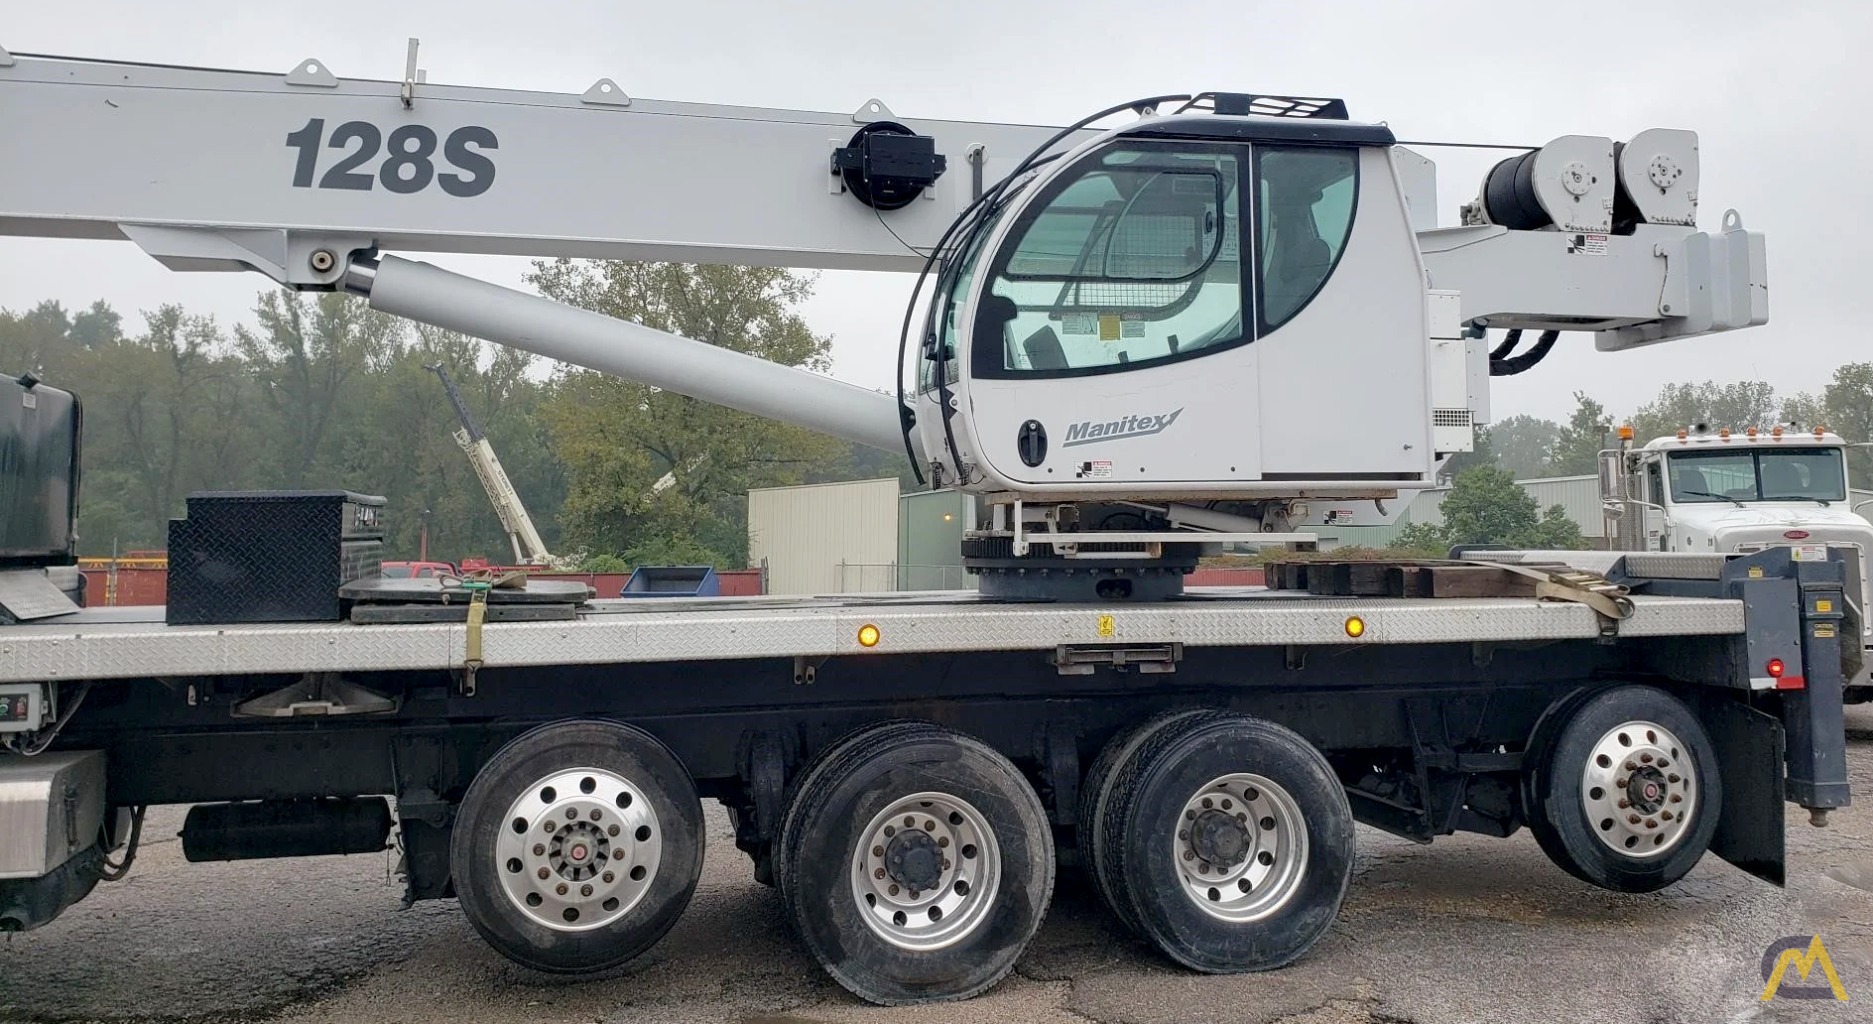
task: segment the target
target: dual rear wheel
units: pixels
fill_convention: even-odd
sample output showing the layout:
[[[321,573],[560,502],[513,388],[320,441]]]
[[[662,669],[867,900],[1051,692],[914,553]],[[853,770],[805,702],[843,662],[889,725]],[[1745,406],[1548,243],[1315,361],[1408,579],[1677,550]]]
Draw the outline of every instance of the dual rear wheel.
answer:
[[[924,722],[894,722],[864,728],[827,747],[794,781],[774,844],[774,877],[792,928],[833,978],[868,1002],[897,1004],[968,998],[1006,977],[1042,923],[1056,879],[1051,823],[1036,793],[1014,764],[980,740]],[[1343,793],[1321,754],[1287,729],[1243,716],[1198,711],[1164,714],[1112,742],[1085,781],[1081,836],[1101,894],[1118,917],[1180,964],[1211,972],[1279,967],[1303,953],[1331,925],[1343,897],[1352,864],[1352,819]],[[612,722],[580,721],[543,726],[512,741],[482,768],[462,801],[452,840],[453,873],[464,910],[482,937],[508,958],[545,972],[596,972],[628,961],[662,937],[685,909],[700,876],[703,831],[696,789],[674,754],[642,730]]]
[[[1219,712],[1183,711],[1163,714],[1112,740],[1086,779],[1079,817],[1082,850],[1097,891],[1118,920],[1180,965],[1210,973],[1267,970],[1288,964],[1307,951],[1334,922],[1350,878],[1354,855],[1353,817],[1341,784],[1322,754],[1291,730],[1259,719]]]

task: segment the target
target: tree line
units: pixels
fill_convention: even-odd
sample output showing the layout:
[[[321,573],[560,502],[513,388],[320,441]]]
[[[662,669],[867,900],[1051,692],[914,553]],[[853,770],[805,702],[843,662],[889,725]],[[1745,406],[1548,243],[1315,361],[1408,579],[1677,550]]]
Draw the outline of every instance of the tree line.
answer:
[[[1754,427],[1766,430],[1778,425],[1807,431],[1821,425],[1854,443],[1873,439],[1873,361],[1838,366],[1822,390],[1779,397],[1773,387],[1764,381],[1670,383],[1663,386],[1655,398],[1623,417],[1616,417],[1585,392],[1574,392],[1575,408],[1565,423],[1524,415],[1511,416],[1477,431],[1477,451],[1454,457],[1446,470],[1453,475],[1477,464],[1497,465],[1517,479],[1594,474],[1598,452],[1609,447],[1615,426],[1631,425],[1637,443],[1674,435],[1678,430],[1703,425],[1714,431],[1725,428],[1738,432]],[[1849,449],[1849,473],[1854,480],[1873,480],[1873,451]]]
[[[388,316],[347,295],[260,291],[249,323],[227,324],[172,304],[142,313],[139,329],[103,300],[75,312],[49,301],[22,311],[0,310],[0,374],[34,372],[49,384],[78,393],[85,413],[79,551],[89,557],[164,547],[168,520],[183,515],[185,495],[200,490],[342,488],[387,498],[387,558],[416,558],[426,529],[430,558],[510,560],[510,548],[472,467],[452,436],[458,422],[431,364],[447,368],[552,550],[581,556],[589,569],[686,562],[739,568],[747,563],[747,489],[907,472],[902,453],[877,452],[793,427]],[[527,282],[548,297],[783,363],[823,371],[830,367],[830,337],[813,333],[797,311],[814,287],[812,276],[779,269],[560,260],[536,262]]]
[[[1701,425],[1711,430],[1785,427],[1802,430],[1823,426],[1851,442],[1873,439],[1873,363],[1842,364],[1819,393],[1801,392],[1782,398],[1764,381],[1671,383],[1663,386],[1654,399],[1618,419],[1585,392],[1574,392],[1575,408],[1565,423],[1519,414],[1477,429],[1474,451],[1453,457],[1444,469],[1453,486],[1441,505],[1444,524],[1412,523],[1402,530],[1392,546],[1422,552],[1442,551],[1459,544],[1505,544],[1517,547],[1557,549],[1582,546],[1579,528],[1558,504],[1544,511],[1514,480],[1597,474],[1598,453],[1614,445],[1616,426],[1631,425],[1637,445]],[[1873,450],[1850,447],[1847,458],[1850,482],[1873,480]]]
[[[910,473],[901,452],[880,452],[660,390],[394,318],[348,296],[269,290],[258,293],[250,322],[229,325],[171,304],[144,313],[138,330],[104,300],[76,312],[49,301],[19,312],[0,309],[0,373],[32,372],[81,396],[87,410],[80,552],[91,556],[164,546],[167,520],[182,514],[186,494],[200,490],[340,487],[388,498],[388,558],[414,558],[426,531],[430,557],[506,559],[508,544],[468,461],[453,439],[456,419],[429,365],[440,364],[455,378],[550,547],[600,569],[675,563],[747,564],[746,492],[751,488]],[[1444,503],[1444,527],[1411,526],[1400,543],[1429,549],[1464,542],[1564,548],[1580,544],[1579,530],[1558,507],[1540,511],[1514,479],[1591,474],[1616,422],[1631,423],[1640,442],[1701,422],[1712,429],[1824,424],[1854,442],[1873,438],[1873,362],[1840,366],[1822,391],[1779,398],[1765,381],[1675,383],[1619,421],[1583,391],[1565,423],[1519,414],[1478,430],[1475,451],[1455,457],[1445,469],[1458,483]],[[536,261],[527,282],[549,298],[819,373],[830,369],[830,337],[813,333],[798,311],[813,289],[813,276],[780,269],[561,260]],[[1849,449],[1852,478],[1873,480],[1873,451]]]

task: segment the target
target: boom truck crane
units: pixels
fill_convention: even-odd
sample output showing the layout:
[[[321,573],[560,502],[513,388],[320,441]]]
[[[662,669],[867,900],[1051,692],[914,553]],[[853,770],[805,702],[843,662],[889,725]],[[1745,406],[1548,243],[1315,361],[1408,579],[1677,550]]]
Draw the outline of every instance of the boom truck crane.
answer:
[[[548,551],[523,503],[514,488],[485,434],[477,424],[443,365],[438,363],[425,367],[437,375],[461,424],[454,437],[467,456],[487,494],[512,548],[516,565],[554,567],[558,561]]]
[[[1456,227],[1438,227],[1433,164],[1336,100],[1220,92],[1129,101],[1067,128],[901,119],[875,98],[848,115],[645,100],[606,78],[570,95],[438,85],[417,71],[415,43],[401,81],[341,79],[317,59],[276,75],[0,53],[0,137],[8,141],[0,232],[131,241],[174,270],[255,270],[292,289],[351,291],[381,310],[887,449],[902,448],[928,480],[979,494],[990,512],[965,539],[977,591],[638,604],[559,595],[548,582],[463,596],[344,582],[312,615],[254,626],[171,606],[141,619],[59,606],[32,575],[70,552],[69,529],[22,550],[0,593],[38,595],[0,631],[5,780],[30,850],[0,859],[0,923],[30,929],[128,868],[142,807],[192,802],[182,844],[190,860],[370,852],[394,838],[409,899],[455,895],[480,935],[517,963],[565,974],[607,969],[653,945],[683,911],[701,871],[699,796],[717,799],[804,943],[842,986],[875,1003],[967,998],[1005,976],[1042,921],[1060,858],[1079,862],[1116,916],[1170,960],[1205,973],[1277,968],[1303,955],[1333,921],[1351,874],[1354,820],[1422,841],[1461,830],[1507,837],[1526,825],[1555,863],[1593,886],[1635,892],[1670,886],[1708,852],[1781,885],[1784,799],[1825,817],[1848,802],[1841,707],[1844,555],[1619,553],[1586,570],[1496,552],[1494,563],[1314,567],[1264,588],[1181,595],[1181,576],[1205,544],[1304,541],[1313,524],[1383,522],[1486,420],[1489,374],[1526,371],[1572,330],[1613,351],[1766,322],[1765,244],[1734,212],[1698,231],[1696,136],[1657,128],[1625,141],[1570,135],[1498,163]],[[917,272],[900,340],[908,386],[895,397],[580,310],[393,255],[394,250],[673,260]],[[360,539],[385,515],[369,496],[321,491]],[[65,408],[50,383],[17,384],[39,409]]]

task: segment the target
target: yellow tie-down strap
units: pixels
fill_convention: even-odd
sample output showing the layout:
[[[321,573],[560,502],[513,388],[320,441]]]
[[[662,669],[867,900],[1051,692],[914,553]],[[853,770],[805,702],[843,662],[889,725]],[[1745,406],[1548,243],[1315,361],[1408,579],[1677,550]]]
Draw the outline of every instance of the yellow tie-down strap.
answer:
[[[494,589],[513,589],[525,587],[527,577],[524,572],[509,571],[497,576],[490,570],[480,570],[455,580],[469,595],[470,602],[467,610],[464,661],[463,693],[467,696],[474,695],[477,672],[483,663],[483,625],[486,620],[488,593]]]
[[[1617,622],[1631,617],[1635,609],[1626,586],[1614,583],[1597,574],[1580,570],[1533,567],[1500,562],[1476,562],[1491,565],[1536,581],[1536,597],[1540,600],[1566,601],[1586,605],[1600,617],[1602,634],[1611,635],[1617,632]]]

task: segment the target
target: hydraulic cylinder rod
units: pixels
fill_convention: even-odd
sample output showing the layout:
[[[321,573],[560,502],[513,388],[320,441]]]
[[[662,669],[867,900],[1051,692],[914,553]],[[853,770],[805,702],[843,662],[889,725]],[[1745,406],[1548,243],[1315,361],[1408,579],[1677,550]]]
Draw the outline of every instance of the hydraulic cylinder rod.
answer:
[[[446,271],[428,264],[387,256],[378,263],[353,262],[345,277],[345,289],[366,296],[375,309],[764,417],[771,418],[886,451],[904,449],[896,398],[799,368],[787,366]]]

